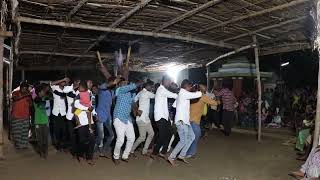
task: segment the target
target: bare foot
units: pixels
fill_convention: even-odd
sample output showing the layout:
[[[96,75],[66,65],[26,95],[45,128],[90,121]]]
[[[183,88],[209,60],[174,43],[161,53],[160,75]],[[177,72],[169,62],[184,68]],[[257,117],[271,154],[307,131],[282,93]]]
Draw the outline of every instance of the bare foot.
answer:
[[[124,158],[121,160],[127,163],[129,163],[129,159],[128,158],[124,159]]]
[[[155,160],[156,158],[156,156],[152,154],[150,156],[151,159]]]
[[[296,178],[300,177],[298,178],[304,177],[304,173],[300,171],[295,171],[297,172],[290,172],[289,175],[294,177]]]
[[[185,160],[187,159],[183,157],[178,157],[178,159],[187,164],[189,164],[189,161]]]
[[[167,158],[165,154],[160,153],[159,156],[164,159],[166,159]]]
[[[137,158],[137,155],[135,153],[131,153],[130,156],[133,158]]]
[[[95,163],[93,160],[87,160],[87,163],[92,166],[96,164]]]
[[[117,166],[120,164],[120,160],[118,159],[113,159],[114,164]]]
[[[170,158],[167,159],[170,164],[174,167],[176,167],[178,165],[174,162],[176,161]]]

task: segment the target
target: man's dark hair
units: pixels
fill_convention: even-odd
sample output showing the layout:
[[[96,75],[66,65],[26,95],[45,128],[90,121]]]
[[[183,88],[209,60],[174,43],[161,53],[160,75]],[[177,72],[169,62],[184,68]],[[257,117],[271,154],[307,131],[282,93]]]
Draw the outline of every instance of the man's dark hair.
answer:
[[[35,91],[36,95],[40,95],[39,94],[43,89],[44,91],[44,89],[46,86],[46,84],[39,84],[41,85],[37,85],[35,88]]]
[[[147,81],[144,85],[144,87],[151,86],[155,85],[154,84],[154,82],[152,81]]]
[[[28,88],[29,86],[29,84],[28,83],[24,81],[25,82],[21,82],[20,84],[20,88]]]
[[[171,81],[173,79],[168,75],[164,75],[162,79],[162,83],[164,83],[164,81],[169,80]]]
[[[155,91],[160,87],[160,83],[157,83],[153,86],[155,86]]]
[[[188,79],[184,79],[181,84],[181,88],[185,88],[185,87],[190,85],[191,87],[192,85],[192,84]]]
[[[79,86],[84,88],[84,89],[88,90],[87,81],[81,81],[79,85]]]
[[[229,88],[227,89],[232,90],[233,84],[231,80],[224,80],[222,84],[223,89],[224,88]]]

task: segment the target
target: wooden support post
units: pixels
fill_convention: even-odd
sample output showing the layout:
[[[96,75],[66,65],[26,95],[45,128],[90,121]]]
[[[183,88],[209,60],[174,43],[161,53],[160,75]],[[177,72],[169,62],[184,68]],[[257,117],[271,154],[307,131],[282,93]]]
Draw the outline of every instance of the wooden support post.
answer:
[[[317,99],[316,115],[315,122],[315,127],[314,134],[313,147],[314,147],[318,146],[319,142],[320,126],[320,68],[318,71],[318,82]],[[319,50],[320,50],[318,46],[318,53],[319,69],[320,67],[320,54]],[[319,1],[318,4],[320,4]],[[319,18],[319,15],[318,16]]]
[[[320,70],[319,68],[318,70],[318,82],[317,99],[316,115],[315,122],[315,126],[313,142],[313,147],[314,147],[318,146],[319,142],[320,126]],[[317,30],[316,42],[319,42],[320,36],[320,15],[320,0],[316,1],[316,13],[317,17],[314,19],[317,19],[318,22],[315,22],[317,28],[316,32]],[[319,67],[320,68],[320,44],[317,44],[318,51],[318,55]]]
[[[206,69],[207,74],[206,72],[207,79],[207,87],[208,91],[210,88],[210,66],[207,66]]]
[[[214,41],[206,39],[203,39],[195,37],[188,35],[168,34],[166,33],[156,33],[148,31],[142,31],[123,29],[121,28],[107,27],[91,25],[87,24],[69,23],[52,20],[37,19],[33,18],[25,17],[19,17],[16,19],[20,22],[22,22],[34,24],[43,24],[53,26],[57,26],[67,28],[71,28],[82,29],[99,31],[106,32],[115,33],[128,34],[142,36],[146,36],[158,38],[163,38],[179,40],[183,41],[209,45],[225,48],[233,49],[238,47],[239,46],[235,45],[218,41]],[[102,37],[102,39],[100,41],[104,39]],[[73,63],[75,62],[77,61],[73,61]]]
[[[253,43],[257,45],[254,48],[255,59],[256,69],[257,81],[258,99],[258,142],[261,142],[261,124],[262,126],[261,117],[261,112],[262,98],[261,81],[259,65],[259,59],[258,48],[256,35],[253,35]]]
[[[0,36],[0,160],[3,159],[4,159],[4,140],[3,123],[3,53],[4,47],[3,49],[4,41],[4,37]]]
[[[239,48],[235,50],[219,56],[206,64],[206,66],[208,66],[223,58],[227,57],[242,51],[255,47],[255,44],[249,44],[251,45],[244,46]]]
[[[21,81],[25,81],[25,70],[21,70]]]

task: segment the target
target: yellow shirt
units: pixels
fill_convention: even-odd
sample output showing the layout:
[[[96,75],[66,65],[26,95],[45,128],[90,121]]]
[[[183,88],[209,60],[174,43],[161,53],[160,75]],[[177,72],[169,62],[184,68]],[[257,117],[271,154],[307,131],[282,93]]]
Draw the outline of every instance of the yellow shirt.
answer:
[[[214,100],[205,95],[203,95],[200,99],[200,100],[195,103],[192,103],[190,107],[190,121],[195,123],[200,124],[201,117],[203,113],[204,107],[207,104],[212,105],[216,105],[218,104],[217,101]]]

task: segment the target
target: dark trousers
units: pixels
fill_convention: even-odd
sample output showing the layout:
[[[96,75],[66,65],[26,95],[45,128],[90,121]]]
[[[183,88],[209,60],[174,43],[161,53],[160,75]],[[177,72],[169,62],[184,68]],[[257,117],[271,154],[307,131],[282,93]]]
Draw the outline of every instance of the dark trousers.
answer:
[[[60,149],[65,148],[65,142],[66,138],[65,133],[66,126],[65,121],[65,116],[60,116],[62,115],[56,116],[53,115],[52,117],[54,133],[55,135],[55,145],[57,150],[62,150]]]
[[[71,120],[67,120],[66,123],[66,145],[72,155],[75,155],[76,143],[76,136],[74,128],[75,126],[75,121]]]
[[[54,145],[56,144],[55,135],[53,121],[53,117],[52,119],[53,115],[50,115],[49,120],[49,129],[51,141],[51,144]]]
[[[208,119],[210,123],[211,124],[215,124],[216,127],[220,127],[221,121],[220,123],[220,118],[218,116],[218,111],[214,110],[210,108],[208,108]]]
[[[44,156],[46,157],[48,153],[48,139],[49,129],[48,124],[41,124],[39,125],[35,125],[35,132],[38,148],[39,153]]]
[[[95,141],[95,135],[89,131],[89,125],[85,125],[87,126],[82,126],[78,128],[77,129],[77,156],[80,157],[84,157],[88,160],[92,160],[93,158],[94,149]]]
[[[225,135],[229,136],[231,133],[231,129],[234,116],[234,112],[232,111],[223,110],[223,114],[222,121],[223,121],[224,131]]]
[[[156,122],[158,129],[159,130],[157,139],[156,144],[153,151],[153,155],[155,155],[159,154],[159,151],[162,146],[161,154],[165,154],[167,153],[168,146],[170,142],[170,140],[172,136],[171,123],[165,119],[164,120],[163,118]]]

